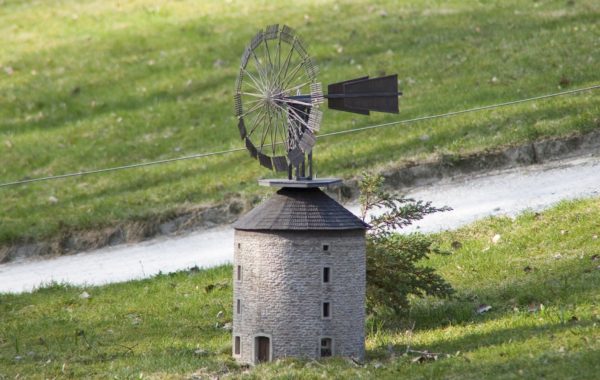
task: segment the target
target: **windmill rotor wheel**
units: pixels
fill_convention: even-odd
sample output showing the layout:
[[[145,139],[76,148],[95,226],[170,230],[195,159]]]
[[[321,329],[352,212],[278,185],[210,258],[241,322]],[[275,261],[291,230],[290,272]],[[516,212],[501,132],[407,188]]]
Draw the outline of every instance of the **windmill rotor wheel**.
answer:
[[[318,108],[323,99],[321,84],[316,81],[318,69],[307,53],[305,46],[301,39],[287,26],[272,25],[257,33],[245,49],[242,58],[234,96],[235,109],[240,135],[250,153],[263,166],[275,171],[285,171],[304,163],[305,154],[310,154],[316,141],[316,133],[319,129],[322,115]]]

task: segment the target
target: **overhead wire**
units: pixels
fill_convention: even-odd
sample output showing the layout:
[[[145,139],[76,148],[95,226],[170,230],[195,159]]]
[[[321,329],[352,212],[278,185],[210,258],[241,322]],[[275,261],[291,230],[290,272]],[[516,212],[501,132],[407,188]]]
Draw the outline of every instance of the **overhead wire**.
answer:
[[[148,162],[144,162],[107,168],[83,171],[52,176],[33,178],[16,181],[0,184],[0,188],[9,186],[18,185],[36,182],[73,177],[116,171],[142,167],[155,165],[191,159],[200,158],[224,154],[247,150],[244,148],[236,148],[234,149],[196,154]]]
[[[463,110],[455,111],[439,114],[424,116],[420,117],[389,122],[368,126],[355,128],[350,130],[346,130],[331,132],[319,135],[318,138],[326,137],[351,133],[401,124],[404,124],[433,119],[446,117],[450,117],[468,113],[491,109],[504,107],[517,104],[538,100],[546,99],[559,96],[567,95],[600,88],[600,85],[595,85],[593,86],[570,90],[549,94],[500,103],[492,105],[482,106]]]
[[[441,118],[456,116],[468,113],[504,107],[522,103],[545,99],[593,90],[600,88],[600,84],[587,87],[569,90],[500,103],[438,114],[423,116],[409,119],[399,120],[345,130],[326,133],[317,136],[318,139],[334,136],[387,127],[391,126]],[[5,183],[0,183],[0,188],[27,184],[37,182],[104,173],[130,169],[144,167],[212,156],[227,154],[246,150],[246,148],[236,148],[232,149],[202,153],[166,159],[137,163],[106,168],[82,171],[57,175],[33,178],[29,178]]]

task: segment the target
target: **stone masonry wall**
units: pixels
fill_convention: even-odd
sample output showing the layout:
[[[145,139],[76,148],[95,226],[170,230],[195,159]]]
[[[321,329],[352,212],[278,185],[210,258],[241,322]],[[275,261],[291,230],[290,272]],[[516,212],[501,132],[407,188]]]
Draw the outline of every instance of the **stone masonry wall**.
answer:
[[[331,338],[333,342],[333,355],[354,357],[361,360],[364,356],[364,336],[366,269],[364,230],[336,231],[273,231],[255,232],[236,230],[234,240],[234,300],[233,341],[235,350],[235,336],[241,336],[241,354],[235,356],[238,361],[245,363],[256,363],[256,355],[254,348],[255,337],[259,335],[269,337],[271,341],[272,360],[288,356],[311,358],[320,358],[320,338]],[[322,319],[322,304],[325,300],[331,303],[331,319]],[[331,267],[330,284],[324,284],[322,279],[324,266]],[[241,265],[242,279],[237,281],[237,265]],[[241,304],[241,313],[237,314],[237,299]],[[328,251],[323,250],[323,245],[328,245]]]

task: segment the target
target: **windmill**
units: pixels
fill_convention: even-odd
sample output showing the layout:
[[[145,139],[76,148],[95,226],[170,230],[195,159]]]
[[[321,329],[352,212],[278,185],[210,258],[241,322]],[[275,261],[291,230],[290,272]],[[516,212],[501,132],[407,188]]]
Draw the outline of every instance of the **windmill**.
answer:
[[[318,68],[307,52],[304,42],[295,33],[293,29],[287,26],[272,25],[257,33],[246,47],[242,56],[239,74],[237,78],[234,99],[240,136],[251,155],[264,167],[279,172],[287,172],[289,181],[313,180],[312,152],[320,126],[323,114],[319,109],[326,99],[330,109],[368,115],[372,111],[392,113],[398,113],[398,82],[396,74],[377,78],[362,77],[327,85],[327,94],[323,93],[321,83],[317,81]]]
[[[234,224],[232,356],[240,363],[255,364],[280,358],[297,357],[317,359],[330,356],[343,356],[362,360],[365,354],[366,234],[367,225],[320,189],[342,181],[335,178],[313,178],[312,154],[322,117],[320,107],[326,100],[330,109],[368,115],[371,111],[398,112],[397,75],[371,79],[366,77],[329,84],[325,95],[317,78],[317,69],[300,38],[287,26],[272,25],[256,34],[244,51],[236,85],[235,108],[240,136],[251,154],[264,167],[289,174],[286,179],[259,179],[259,185],[279,187],[275,194],[238,219]]]

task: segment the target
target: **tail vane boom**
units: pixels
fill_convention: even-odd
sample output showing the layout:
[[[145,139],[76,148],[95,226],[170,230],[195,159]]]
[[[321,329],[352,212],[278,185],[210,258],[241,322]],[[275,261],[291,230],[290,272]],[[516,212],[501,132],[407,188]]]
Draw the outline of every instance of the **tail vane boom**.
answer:
[[[391,113],[398,113],[398,96],[402,94],[398,92],[398,83],[397,74],[376,78],[363,77],[328,85],[328,94],[324,96],[328,99],[328,108],[344,111],[367,115],[372,111]]]

